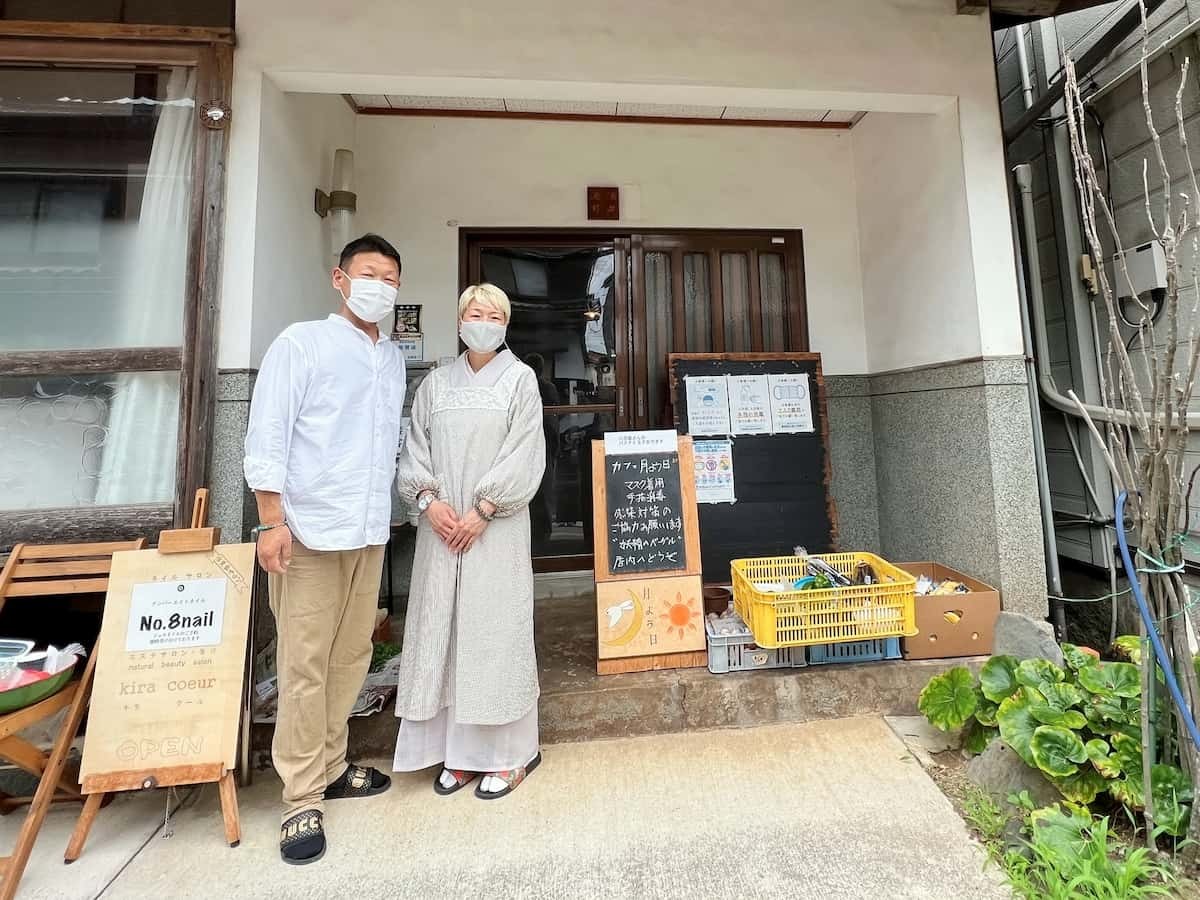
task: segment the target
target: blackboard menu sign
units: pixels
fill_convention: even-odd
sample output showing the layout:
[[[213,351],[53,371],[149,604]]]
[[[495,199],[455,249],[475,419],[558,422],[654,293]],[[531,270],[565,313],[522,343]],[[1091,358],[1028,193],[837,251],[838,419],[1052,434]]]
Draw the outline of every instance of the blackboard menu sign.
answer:
[[[610,570],[615,575],[634,573],[677,572],[686,568],[686,539],[683,520],[679,453],[675,451],[606,456],[605,462],[608,532],[608,554]]]
[[[609,432],[603,440],[594,441],[592,455],[596,582],[631,580],[699,574],[701,557],[697,516],[694,450],[691,439],[672,430],[629,432]]]
[[[702,550],[702,570],[705,583],[729,583],[731,559],[751,557],[790,556],[799,545],[814,553],[832,552],[838,545],[836,508],[832,497],[826,398],[819,354],[806,353],[755,354],[672,354],[669,360],[675,424],[682,434],[689,433],[688,378],[714,381],[727,377],[765,380],[767,384],[805,376],[811,388],[811,420],[805,423],[806,430],[792,433],[735,434],[731,446],[735,503],[701,503],[698,516]]]

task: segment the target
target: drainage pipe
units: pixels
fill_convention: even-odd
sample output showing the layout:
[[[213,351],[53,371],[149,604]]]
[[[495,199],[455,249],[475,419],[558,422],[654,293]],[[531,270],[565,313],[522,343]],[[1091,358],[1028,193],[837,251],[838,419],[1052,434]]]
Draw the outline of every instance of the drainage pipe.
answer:
[[[1036,475],[1043,526],[1043,541],[1049,593],[1054,599],[1063,597],[1060,567],[1046,456],[1036,369],[1034,359],[1029,306],[1026,295],[1026,281],[1023,267],[1025,256],[1017,252],[1018,279],[1027,387],[1029,398]],[[1065,638],[1065,610],[1061,601],[1056,599],[1052,606],[1054,625],[1060,639]],[[1040,288],[1037,259],[1035,254],[1029,261],[1029,271],[1036,274],[1028,280]],[[1021,243],[1015,231],[1017,222],[1013,216],[1014,244],[1019,248]]]
[[[1028,289],[1032,310],[1029,316],[1034,342],[1033,351],[1037,364],[1037,384],[1043,400],[1052,407],[1077,418],[1081,417],[1079,405],[1059,392],[1050,374],[1050,355],[1046,325],[1045,306],[1040,277],[1030,277]],[[1014,167],[1015,180],[1021,195],[1025,257],[1030,273],[1040,273],[1040,259],[1037,242],[1032,184],[1032,170],[1027,162]],[[1083,408],[1094,421],[1134,427],[1138,424],[1130,412],[1082,403]],[[1172,420],[1172,429],[1200,430],[1200,413],[1189,413],[1184,421]]]
[[[1031,71],[1026,44],[1026,38],[1029,32],[1027,24],[1022,23],[1016,26],[1017,45],[1016,45],[1024,105],[1026,110],[1030,109],[1034,102],[1034,95],[1031,76]]]

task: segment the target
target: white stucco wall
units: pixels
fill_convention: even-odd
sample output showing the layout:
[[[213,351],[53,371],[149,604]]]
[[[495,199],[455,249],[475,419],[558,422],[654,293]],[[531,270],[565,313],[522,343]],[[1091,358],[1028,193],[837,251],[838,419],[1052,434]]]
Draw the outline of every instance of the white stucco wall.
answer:
[[[359,196],[356,230],[377,230],[397,245],[405,259],[401,299],[423,304],[427,359],[455,353],[455,302],[459,279],[459,226],[583,227],[609,224],[586,220],[585,186],[591,183],[623,186],[621,227],[800,228],[804,230],[808,303],[813,347],[823,354],[827,373],[858,373],[866,366],[850,133],[806,130],[363,116],[358,121],[356,162]]]
[[[976,290],[960,302],[976,306],[981,352],[997,355],[1022,351],[989,26],[986,17],[957,15],[952,0],[852,0],[834,5],[807,0],[748,0],[734,5],[712,0],[616,0],[602,5],[575,0],[510,0],[499,17],[493,5],[471,0],[393,4],[374,2],[347,9],[316,0],[239,0],[225,256],[225,296],[218,364],[235,368],[254,364],[254,342],[230,290],[253,282],[256,224],[258,202],[254,190],[260,159],[259,113],[267,86],[293,91],[701,104],[741,107],[940,113],[957,110],[967,226]]]
[[[961,146],[957,140],[957,120],[952,111],[938,115],[870,114],[852,132],[867,350],[870,372],[881,372],[950,360],[978,357],[983,349],[979,307],[963,300],[976,296],[976,280],[971,253],[968,212],[964,188]]]
[[[254,223],[253,303],[249,341],[250,360],[256,367],[271,340],[291,322],[322,317],[339,306],[329,278],[333,262],[329,220],[318,217],[313,210],[314,188],[329,190],[335,149],[353,149],[357,117],[341,96],[285,94],[269,82],[262,93],[261,138],[259,148],[258,202]],[[250,298],[235,286],[224,303],[245,304]]]

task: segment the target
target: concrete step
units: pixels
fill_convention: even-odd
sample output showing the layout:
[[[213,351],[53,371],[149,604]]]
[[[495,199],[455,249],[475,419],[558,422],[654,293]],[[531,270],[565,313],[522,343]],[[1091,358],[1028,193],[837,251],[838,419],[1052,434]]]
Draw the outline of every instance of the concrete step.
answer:
[[[572,687],[551,683],[544,665],[539,714],[542,742],[548,744],[666,734],[734,727],[747,727],[859,716],[915,715],[918,694],[931,677],[963,662],[982,663],[982,658],[975,660],[895,661],[715,675],[704,669],[591,677],[589,685]],[[389,757],[394,749],[399,720],[385,713],[351,722],[351,758]]]
[[[542,693],[539,710],[542,741],[547,744],[677,733],[698,730],[769,725],[868,715],[915,715],[918,694],[931,677],[963,662],[978,666],[983,660],[894,661],[714,675],[704,668],[605,676],[595,674],[594,597],[590,595],[545,597],[537,602],[536,633]],[[376,758],[392,755],[399,721],[388,711],[372,717],[351,720],[351,758]],[[402,623],[394,622],[396,636],[402,635]]]

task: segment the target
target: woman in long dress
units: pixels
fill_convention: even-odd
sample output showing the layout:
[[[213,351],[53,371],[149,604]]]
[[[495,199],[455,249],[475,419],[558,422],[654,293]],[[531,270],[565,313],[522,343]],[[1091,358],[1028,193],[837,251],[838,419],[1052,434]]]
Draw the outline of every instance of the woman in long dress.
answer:
[[[402,718],[394,761],[395,771],[416,771],[443,764],[433,786],[440,795],[452,794],[482,775],[474,794],[488,800],[510,794],[540,761],[537,708],[539,692],[533,636],[533,587],[529,506],[541,482],[546,463],[540,393],[536,374],[507,349],[499,351],[512,310],[506,294],[490,284],[470,286],[459,299],[460,336],[469,349],[450,366],[433,369],[416,391],[408,435],[397,473],[400,497],[421,510],[400,670],[396,714]]]

